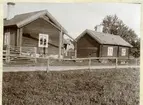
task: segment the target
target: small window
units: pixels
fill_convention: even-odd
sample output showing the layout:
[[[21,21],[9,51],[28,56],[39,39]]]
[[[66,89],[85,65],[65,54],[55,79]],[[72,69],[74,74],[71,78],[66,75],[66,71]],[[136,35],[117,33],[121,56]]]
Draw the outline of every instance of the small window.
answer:
[[[48,47],[48,43],[49,35],[47,34],[39,34],[39,42],[38,46],[41,47]]]
[[[113,47],[108,47],[108,50],[107,55],[109,56],[113,56]]]
[[[124,48],[122,48],[121,55],[124,56],[126,55],[126,49]]]

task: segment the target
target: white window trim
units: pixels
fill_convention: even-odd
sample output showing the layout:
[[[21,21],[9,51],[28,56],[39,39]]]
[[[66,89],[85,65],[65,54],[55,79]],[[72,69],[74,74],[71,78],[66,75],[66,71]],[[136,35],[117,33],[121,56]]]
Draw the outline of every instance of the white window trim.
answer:
[[[121,51],[121,56],[126,56],[126,48],[122,48]]]
[[[46,47],[47,48],[48,47],[49,35],[47,34],[39,34],[39,39],[38,46],[41,47]],[[40,39],[44,39],[42,40],[44,41],[45,38],[46,40],[46,45],[44,45],[44,42],[42,42],[42,44],[40,43]]]
[[[107,56],[113,56],[113,47],[108,47]]]

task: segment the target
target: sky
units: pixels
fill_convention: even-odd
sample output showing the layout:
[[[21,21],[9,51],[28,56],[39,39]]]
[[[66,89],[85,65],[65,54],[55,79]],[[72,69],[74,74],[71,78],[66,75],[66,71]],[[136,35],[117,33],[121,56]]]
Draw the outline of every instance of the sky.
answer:
[[[82,33],[85,29],[89,29],[94,30],[94,28],[95,26],[100,24],[104,18],[105,17],[108,15],[112,15],[116,14],[127,26],[134,30],[136,34],[140,37],[140,22],[141,10],[141,6],[140,4],[122,3],[16,3],[14,9],[13,14],[18,14],[36,11],[43,10],[47,9],[54,17],[68,32],[73,38],[75,38]],[[6,17],[7,11],[7,6],[8,5],[4,4],[4,17]]]

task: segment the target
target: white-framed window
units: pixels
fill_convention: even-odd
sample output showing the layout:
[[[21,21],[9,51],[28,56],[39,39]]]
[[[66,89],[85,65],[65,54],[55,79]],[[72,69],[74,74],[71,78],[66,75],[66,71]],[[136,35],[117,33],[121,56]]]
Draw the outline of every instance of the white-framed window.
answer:
[[[108,50],[107,55],[109,56],[113,56],[113,47],[108,47]]]
[[[48,47],[48,45],[49,35],[47,34],[39,34],[39,40],[38,44],[39,42],[38,46],[41,47]]]
[[[126,55],[126,48],[122,48],[121,51],[121,55],[124,56]]]

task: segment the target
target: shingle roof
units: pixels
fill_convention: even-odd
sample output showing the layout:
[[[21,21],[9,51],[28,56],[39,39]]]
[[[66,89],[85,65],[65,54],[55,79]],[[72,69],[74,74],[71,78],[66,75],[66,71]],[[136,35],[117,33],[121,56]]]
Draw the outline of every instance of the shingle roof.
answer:
[[[117,35],[108,34],[100,32],[98,32],[91,30],[87,29],[77,37],[76,40],[77,41],[84,35],[87,33],[98,42],[101,44],[117,45],[125,46],[130,47],[131,47],[133,46],[124,40],[124,39]]]
[[[24,25],[29,23],[35,20],[41,16],[46,15],[47,15],[49,19],[53,21],[55,25],[56,24],[60,29],[61,27],[63,31],[67,33],[66,29],[64,29],[58,21],[46,10],[40,10],[42,11],[38,11],[27,13],[16,15],[11,19],[9,20],[4,20],[4,26],[11,26],[16,25],[14,26],[20,27],[24,26]]]
[[[16,25],[20,22],[38,13],[42,11],[37,11],[35,12],[25,13],[23,14],[15,15],[12,19],[8,20],[4,20],[4,26],[7,26]]]

